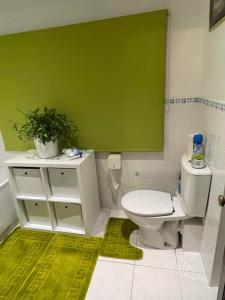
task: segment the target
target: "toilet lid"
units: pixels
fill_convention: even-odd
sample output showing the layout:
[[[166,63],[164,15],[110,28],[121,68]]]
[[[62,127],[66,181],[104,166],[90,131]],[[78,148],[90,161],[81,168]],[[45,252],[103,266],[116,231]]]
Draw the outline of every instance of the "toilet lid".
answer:
[[[136,190],[138,191],[133,191],[126,194],[122,197],[121,204],[123,208],[129,212],[139,215],[148,216],[158,216],[171,215],[173,212],[173,207],[171,199],[171,195],[168,193],[158,191],[150,190]]]

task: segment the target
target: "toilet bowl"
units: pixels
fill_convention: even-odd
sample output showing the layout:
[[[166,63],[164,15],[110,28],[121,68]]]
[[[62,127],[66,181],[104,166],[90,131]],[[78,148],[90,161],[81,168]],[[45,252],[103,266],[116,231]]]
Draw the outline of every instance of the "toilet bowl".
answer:
[[[163,249],[175,248],[178,246],[179,238],[178,232],[179,228],[179,223],[181,220],[189,218],[189,217],[185,215],[180,204],[180,196],[173,197],[168,193],[150,190],[137,190],[126,194],[121,201],[121,205],[128,217],[139,226],[140,240],[144,245],[151,247]]]
[[[121,205],[128,217],[139,226],[140,238],[140,242],[149,247],[164,249],[168,249],[177,248],[179,241],[180,222],[183,220],[197,217],[201,218],[204,217],[208,200],[211,177],[211,171],[208,166],[206,168],[193,170],[190,165],[187,156],[183,155],[181,162],[181,194],[176,196],[171,196],[169,193],[151,190],[135,190],[124,195],[121,200]]]

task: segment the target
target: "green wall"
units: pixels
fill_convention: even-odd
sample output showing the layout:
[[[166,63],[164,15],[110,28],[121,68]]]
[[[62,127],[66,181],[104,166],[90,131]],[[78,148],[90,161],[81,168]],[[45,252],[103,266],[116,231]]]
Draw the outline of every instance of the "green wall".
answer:
[[[29,146],[21,143],[12,131],[9,120],[20,121],[21,116],[17,109],[25,111],[46,105],[50,107],[56,107],[59,112],[67,113],[79,128],[79,134],[81,138],[79,142],[81,147],[92,148],[98,151],[163,151],[163,134],[166,42],[167,20],[167,10],[158,11],[74,25],[4,36],[0,36],[0,128],[8,150],[18,150],[25,149]]]

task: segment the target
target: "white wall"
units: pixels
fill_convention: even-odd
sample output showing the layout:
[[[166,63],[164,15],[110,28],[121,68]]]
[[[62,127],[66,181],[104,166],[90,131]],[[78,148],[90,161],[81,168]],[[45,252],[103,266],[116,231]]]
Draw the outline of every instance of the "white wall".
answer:
[[[209,32],[207,27],[205,31],[204,50],[204,54],[203,59],[204,61],[203,66],[201,92],[202,97],[224,101],[225,101],[225,89],[224,85],[225,69],[225,59],[224,55],[225,51],[225,22],[224,22],[210,32]],[[207,4],[210,0],[206,0]],[[207,22],[206,17],[205,18],[205,22]]]
[[[225,176],[225,121],[225,112],[217,110],[214,108],[205,107],[207,140],[206,155],[207,159],[212,171],[212,180],[209,200],[208,207],[204,224],[203,235],[202,239],[201,252],[207,277],[211,285],[218,285],[220,276],[223,254],[225,246],[224,232],[225,226],[225,211],[219,205],[218,200],[218,196],[224,194]]]
[[[5,151],[5,147],[4,142],[2,138],[1,131],[0,133],[0,167],[3,167],[3,162],[8,159],[12,157],[18,153],[19,152],[9,151]]]
[[[201,82],[202,61],[203,45],[205,29],[205,10],[201,9],[205,6],[205,0],[195,1],[191,0],[187,1],[183,0],[169,0],[170,17],[169,21],[170,23],[168,43],[168,57],[167,96],[171,98],[176,97],[195,97],[199,94]]]
[[[213,285],[218,285],[222,261],[222,258],[225,245],[224,232],[225,225],[224,220],[225,220],[224,211],[218,204],[218,197],[220,194],[224,195],[225,175],[225,112],[210,108],[205,108],[205,117],[207,137],[207,147],[206,151],[207,159],[211,167],[213,175],[208,209],[205,221],[201,251],[204,264],[209,282]],[[201,89],[201,96],[206,99],[215,99],[225,102],[225,86],[224,82],[225,78],[225,22],[224,22],[212,31],[209,33],[208,26],[208,11],[205,7],[205,31],[204,44],[203,63]],[[209,0],[206,0],[207,7],[209,4]]]

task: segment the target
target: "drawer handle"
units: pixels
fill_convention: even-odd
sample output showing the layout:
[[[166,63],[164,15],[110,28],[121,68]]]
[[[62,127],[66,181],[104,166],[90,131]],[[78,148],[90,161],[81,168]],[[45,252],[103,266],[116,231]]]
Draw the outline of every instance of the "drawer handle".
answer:
[[[66,210],[68,207],[69,206],[65,206]]]
[[[61,172],[61,175],[64,175],[64,172]]]
[[[38,203],[35,203],[35,206],[38,206]]]
[[[29,173],[25,172],[25,176],[26,175]]]

